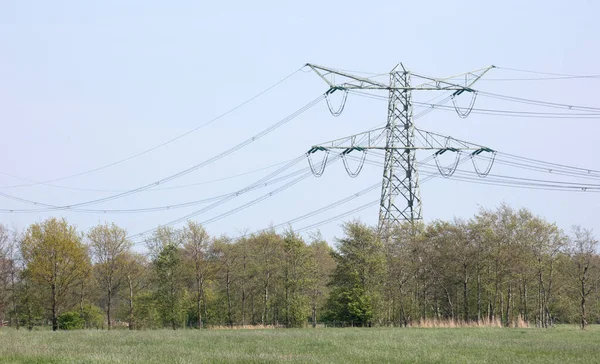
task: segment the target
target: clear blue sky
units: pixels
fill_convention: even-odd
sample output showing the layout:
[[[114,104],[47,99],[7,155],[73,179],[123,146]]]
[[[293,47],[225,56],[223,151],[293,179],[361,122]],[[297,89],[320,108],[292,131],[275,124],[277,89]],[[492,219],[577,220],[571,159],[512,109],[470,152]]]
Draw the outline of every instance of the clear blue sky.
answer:
[[[1,123],[0,172],[35,180],[48,180],[104,165],[152,147],[210,120],[310,62],[345,69],[385,73],[401,61],[411,70],[429,75],[446,76],[494,64],[501,67],[571,74],[600,74],[598,44],[600,6],[594,1],[419,1],[254,2],[144,1],[18,1],[0,2],[0,117]],[[324,92],[327,86],[313,74],[300,72],[275,89],[245,107],[165,147],[113,167],[54,184],[85,189],[127,190],[158,180],[207,159],[271,125]],[[453,112],[435,111],[415,123],[420,127],[488,146],[504,152],[571,165],[600,169],[596,154],[600,120],[521,118],[479,115],[460,120]],[[323,102],[285,126],[226,158],[165,185],[171,186],[201,182],[261,168],[299,156],[313,144],[365,130],[385,122],[386,102],[350,96],[343,115],[333,119]],[[539,191],[477,185],[437,178],[422,185],[423,212],[426,220],[473,216],[480,206],[492,208],[504,202],[516,207],[526,207],[567,230],[575,223],[600,231],[597,215],[600,205],[600,194]],[[330,166],[322,178],[311,178],[250,208],[206,226],[210,233],[233,235],[280,223],[338,200],[381,179],[381,169],[368,166],[357,179],[347,178],[341,163]],[[598,107],[598,78],[560,81],[516,82],[480,81],[480,90],[536,99]],[[0,221],[18,230],[52,215],[63,216],[83,230],[103,221],[113,221],[134,234],[172,220],[204,206],[141,214],[108,215],[69,212],[18,214],[0,214]],[[234,179],[193,187],[143,192],[88,208],[133,208],[166,205],[215,196],[237,190],[269,172],[264,171]],[[115,193],[71,190],[40,185],[20,188],[0,188],[1,192],[58,206],[109,196]],[[331,217],[377,198],[380,190],[293,226],[297,228]],[[272,187],[231,201],[196,218],[201,222],[268,192]],[[527,110],[525,106],[484,99],[476,107]],[[535,77],[500,69],[489,73],[488,78]],[[369,224],[377,221],[377,206],[355,215]],[[339,221],[320,228],[328,239],[340,235]],[[494,173],[527,176],[523,171],[495,165]],[[37,208],[2,198],[0,208]],[[20,179],[0,175],[0,187],[23,183]],[[418,94],[414,100],[428,100],[427,94]],[[561,179],[550,174],[535,177]]]

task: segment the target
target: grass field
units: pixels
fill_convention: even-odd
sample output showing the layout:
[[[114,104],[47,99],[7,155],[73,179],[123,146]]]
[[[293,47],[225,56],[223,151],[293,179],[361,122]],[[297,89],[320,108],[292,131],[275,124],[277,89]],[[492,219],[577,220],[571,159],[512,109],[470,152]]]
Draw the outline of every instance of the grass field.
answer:
[[[211,330],[199,331],[190,330],[170,331],[75,331],[63,332],[12,330],[4,328],[0,330],[0,363],[128,363],[132,362],[155,363],[244,362],[356,363],[385,363],[414,362],[453,363],[477,362],[498,363],[600,363],[600,327],[594,326],[583,332],[570,325],[551,329],[459,328],[450,329],[438,328],[424,329],[420,328],[322,329]]]

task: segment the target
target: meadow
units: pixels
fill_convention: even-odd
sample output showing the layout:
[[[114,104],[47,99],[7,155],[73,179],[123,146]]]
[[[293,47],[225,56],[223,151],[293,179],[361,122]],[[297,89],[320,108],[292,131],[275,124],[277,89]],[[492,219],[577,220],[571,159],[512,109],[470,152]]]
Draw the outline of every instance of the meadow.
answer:
[[[403,362],[456,363],[474,362],[495,363],[598,363],[600,359],[600,327],[594,325],[583,331],[569,325],[548,329],[522,328],[354,328],[205,330],[105,331],[96,330],[62,331],[57,332],[16,330],[4,328],[0,329],[0,363],[201,363],[205,362],[216,363],[234,362],[241,363],[279,362],[320,363],[399,363]]]

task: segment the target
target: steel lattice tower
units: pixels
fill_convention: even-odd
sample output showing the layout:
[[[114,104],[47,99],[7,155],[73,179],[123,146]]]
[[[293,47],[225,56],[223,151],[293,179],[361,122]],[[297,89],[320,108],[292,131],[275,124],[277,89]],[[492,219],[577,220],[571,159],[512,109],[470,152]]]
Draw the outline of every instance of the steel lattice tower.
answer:
[[[412,102],[412,97],[410,87],[410,73],[401,65],[402,70],[397,66],[390,74],[390,84],[388,108],[388,118],[386,126],[386,144],[379,217],[379,231],[387,231],[390,226],[405,221],[413,221],[422,219],[422,209],[419,186],[418,170],[416,164],[416,157]],[[402,201],[397,201],[398,196],[402,197]]]
[[[342,111],[348,92],[357,90],[388,91],[388,105],[387,122],[385,127],[349,136],[313,146],[308,152],[308,156],[319,151],[343,150],[340,155],[342,159],[355,150],[365,152],[370,149],[384,150],[385,154],[378,226],[379,234],[389,238],[392,227],[405,221],[414,222],[422,219],[422,209],[416,155],[416,150],[435,150],[434,156],[437,164],[437,156],[447,152],[453,152],[458,155],[452,173],[456,169],[461,151],[471,151],[473,156],[486,152],[495,153],[490,148],[416,128],[413,122],[412,92],[416,90],[421,91],[452,91],[449,99],[466,92],[473,94],[473,102],[476,91],[470,87],[494,66],[488,67],[446,78],[434,78],[410,73],[401,62],[389,73],[389,85],[375,80],[350,74],[345,72],[312,64],[306,64],[329,85],[328,95],[340,90],[345,93],[342,106],[336,111],[330,110],[337,117]],[[412,76],[425,80],[422,84],[415,86],[410,85]],[[341,76],[346,82],[336,83],[327,76]],[[385,134],[385,146],[378,145],[380,138]],[[464,77],[464,85],[452,81]],[[468,113],[463,113],[457,108],[458,115],[465,118]],[[438,163],[438,169],[444,174],[442,167]]]

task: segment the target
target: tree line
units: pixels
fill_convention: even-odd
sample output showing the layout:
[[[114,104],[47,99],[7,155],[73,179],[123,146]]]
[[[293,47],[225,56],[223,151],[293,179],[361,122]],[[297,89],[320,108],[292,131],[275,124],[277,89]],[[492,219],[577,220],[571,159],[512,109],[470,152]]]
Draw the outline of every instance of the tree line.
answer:
[[[343,223],[343,235],[330,245],[317,233],[307,241],[290,229],[280,234],[272,229],[234,239],[226,236],[210,236],[201,225],[189,220],[183,228],[160,227],[146,240],[144,249],[139,249],[128,239],[126,230],[114,224],[100,224],[83,233],[63,219],[50,218],[17,233],[0,224],[0,325],[29,328],[50,325],[53,330],[79,328],[173,329],[257,325],[281,327],[314,327],[319,323],[353,326],[409,326],[430,320],[510,326],[524,324],[546,327],[559,323],[576,323],[583,327],[600,319],[600,258],[597,241],[591,231],[576,226],[567,234],[552,224],[524,209],[516,210],[503,205],[494,210],[482,210],[469,220],[440,221],[395,226],[389,236],[380,237],[375,229],[357,221]]]

